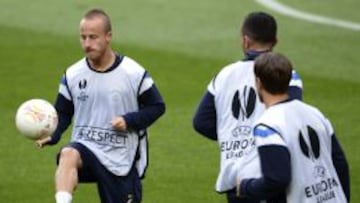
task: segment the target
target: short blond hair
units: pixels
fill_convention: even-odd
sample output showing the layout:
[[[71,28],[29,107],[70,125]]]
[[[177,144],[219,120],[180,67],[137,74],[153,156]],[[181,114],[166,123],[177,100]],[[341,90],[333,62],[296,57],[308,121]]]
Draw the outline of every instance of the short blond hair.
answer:
[[[103,18],[104,22],[105,33],[106,32],[111,32],[112,30],[111,22],[110,18],[104,10],[98,8],[94,8],[86,12],[83,18],[84,19],[93,19],[91,18],[99,17]]]

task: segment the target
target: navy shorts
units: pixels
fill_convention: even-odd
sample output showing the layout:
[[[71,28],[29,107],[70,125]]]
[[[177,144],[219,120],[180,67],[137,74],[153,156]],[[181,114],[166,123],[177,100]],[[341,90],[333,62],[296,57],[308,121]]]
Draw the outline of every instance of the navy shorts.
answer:
[[[142,196],[142,188],[139,176],[137,171],[135,167],[131,169],[127,176],[117,176],[108,171],[99,161],[95,155],[86,147],[79,143],[73,142],[66,146],[76,149],[79,153],[81,157],[82,161],[82,168],[78,172],[79,183],[96,183],[100,198],[102,203],[137,203],[141,202]]]

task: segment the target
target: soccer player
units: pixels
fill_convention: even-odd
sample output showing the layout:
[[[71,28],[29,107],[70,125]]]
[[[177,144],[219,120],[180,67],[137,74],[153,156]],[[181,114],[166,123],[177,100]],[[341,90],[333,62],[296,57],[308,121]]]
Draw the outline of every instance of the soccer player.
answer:
[[[261,174],[259,163],[257,160],[257,153],[252,132],[252,126],[255,120],[261,115],[265,108],[257,96],[255,84],[255,78],[253,70],[254,59],[263,53],[270,52],[277,43],[277,24],[273,16],[263,12],[251,12],[244,20],[241,30],[242,47],[246,57],[243,61],[238,61],[223,68],[212,80],[208,86],[207,90],[200,103],[193,119],[193,125],[196,131],[209,138],[218,142],[220,151],[220,169],[216,184],[216,191],[220,193],[226,193],[228,202],[232,203],[251,202],[244,198],[238,198],[236,195],[236,180],[238,176],[245,177],[256,177]],[[290,83],[289,94],[291,98],[302,99],[302,82],[294,70]]]
[[[255,67],[256,85],[260,99],[264,102],[266,109],[264,113],[254,125],[254,136],[259,155],[262,175],[258,178],[243,179],[239,176],[238,196],[269,199],[274,198],[273,202],[310,203],[318,202],[337,203],[344,203],[349,201],[349,175],[347,162],[344,154],[335,136],[333,127],[327,118],[316,108],[298,100],[290,99],[287,92],[292,73],[292,66],[290,62],[285,56],[275,53],[267,53],[258,57],[255,61]]]
[[[165,104],[153,80],[145,69],[135,61],[129,57],[118,54],[111,48],[112,30],[109,16],[102,9],[93,9],[88,11],[80,21],[80,41],[85,57],[75,63],[68,68],[62,78],[55,106],[59,116],[59,124],[54,134],[50,137],[36,141],[39,147],[56,144],[73,119],[73,129],[70,143],[61,150],[58,156],[58,164],[55,178],[56,192],[55,197],[57,203],[70,203],[75,189],[79,182],[96,182],[100,198],[102,203],[136,203],[141,202],[142,194],[141,179],[144,175],[147,165],[147,136],[146,129],[160,117],[165,111]]]

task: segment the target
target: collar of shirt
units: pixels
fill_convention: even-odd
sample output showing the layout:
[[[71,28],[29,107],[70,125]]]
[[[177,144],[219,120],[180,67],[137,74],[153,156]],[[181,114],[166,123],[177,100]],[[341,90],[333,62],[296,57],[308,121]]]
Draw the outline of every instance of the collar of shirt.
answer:
[[[242,61],[247,61],[256,60],[254,59],[260,55],[260,54],[265,53],[271,51],[269,50],[262,51],[248,50],[250,51],[246,51],[245,54],[245,59]]]

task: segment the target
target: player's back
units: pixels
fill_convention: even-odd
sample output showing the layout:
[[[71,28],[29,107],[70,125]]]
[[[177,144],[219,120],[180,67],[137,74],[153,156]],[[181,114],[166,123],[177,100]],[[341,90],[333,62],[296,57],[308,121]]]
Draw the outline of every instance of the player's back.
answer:
[[[247,61],[239,61],[226,66],[214,77],[208,86],[208,91],[205,99],[211,98],[213,103],[206,100],[206,104],[202,102],[196,116],[196,121],[203,120],[207,121],[202,123],[197,128],[204,127],[198,132],[204,132],[209,129],[203,125],[213,118],[216,119],[216,136],[221,154],[220,161],[221,159],[220,170],[215,188],[219,192],[225,192],[236,187],[236,177],[248,178],[254,178],[261,175],[259,162],[255,145],[255,140],[252,134],[253,123],[261,116],[265,109],[264,104],[260,102],[256,88],[254,69],[254,61],[249,60]],[[290,83],[289,94],[291,98],[301,99],[302,91],[302,82],[294,70]],[[214,107],[215,116],[208,116],[212,107]]]
[[[221,152],[221,167],[217,183],[217,191],[222,192],[234,188],[236,184],[236,180],[238,176],[247,177],[256,177],[260,175],[260,168],[257,156],[254,139],[251,135],[253,122],[261,115],[265,108],[258,98],[256,91],[254,71],[253,67],[254,61],[240,61],[229,65],[222,69],[209,85],[208,89],[214,96],[217,118],[217,132],[219,145]]]
[[[287,194],[287,202],[293,202],[305,203],[319,202],[340,203],[347,202],[338,177],[332,161],[331,152],[331,137],[334,132],[330,123],[319,110],[298,100],[294,100],[274,105],[267,109],[259,122],[270,126],[281,135],[290,153],[291,159],[291,167],[292,179]]]
[[[261,113],[264,109],[264,106],[259,100],[256,93],[255,81],[254,68],[253,70],[254,62],[252,61],[240,61],[229,65],[226,67],[216,76],[211,84],[213,88],[215,99],[215,103],[218,114],[220,114],[222,118],[226,116],[231,117],[235,120],[234,121],[244,122],[248,120],[253,120],[254,115],[257,105],[261,105]],[[219,134],[221,135],[223,133],[220,130]],[[228,122],[224,122],[219,124],[228,123]]]

